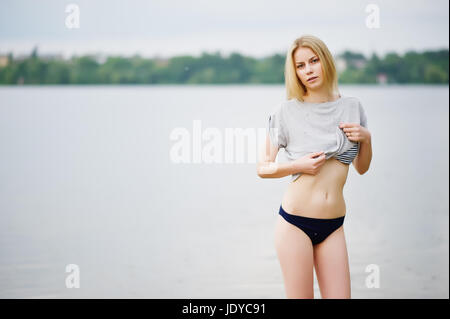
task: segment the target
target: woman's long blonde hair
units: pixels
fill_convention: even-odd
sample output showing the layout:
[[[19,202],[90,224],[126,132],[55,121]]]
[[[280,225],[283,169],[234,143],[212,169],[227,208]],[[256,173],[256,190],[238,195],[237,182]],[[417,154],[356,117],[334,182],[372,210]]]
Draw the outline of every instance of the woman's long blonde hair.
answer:
[[[303,47],[310,48],[318,57],[321,62],[323,77],[324,75],[324,84],[327,88],[331,96],[334,92],[338,92],[338,82],[336,69],[333,57],[324,42],[315,36],[309,35],[304,35],[296,39],[288,50],[285,62],[285,82],[287,93],[287,99],[296,98],[301,101],[304,101],[303,97],[306,93],[306,87],[301,82],[296,73],[296,68],[293,56],[294,52],[297,48]]]

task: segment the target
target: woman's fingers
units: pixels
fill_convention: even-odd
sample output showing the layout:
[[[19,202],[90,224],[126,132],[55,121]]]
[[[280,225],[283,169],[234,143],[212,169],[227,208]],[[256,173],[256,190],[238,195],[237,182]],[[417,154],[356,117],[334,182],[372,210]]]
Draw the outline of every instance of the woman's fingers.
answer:
[[[354,126],[356,127],[344,127],[343,130],[348,138],[351,139],[357,139],[359,137],[360,127],[358,126]]]

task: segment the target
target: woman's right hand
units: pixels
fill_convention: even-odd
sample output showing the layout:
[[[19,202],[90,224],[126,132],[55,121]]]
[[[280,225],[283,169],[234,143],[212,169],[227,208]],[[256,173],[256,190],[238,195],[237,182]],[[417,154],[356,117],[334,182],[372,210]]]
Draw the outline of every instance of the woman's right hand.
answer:
[[[298,168],[299,172],[308,174],[315,175],[320,171],[320,167],[325,163],[326,159],[325,155],[323,151],[319,151],[321,152],[317,152],[311,153],[297,159],[292,162],[294,166],[294,167]]]

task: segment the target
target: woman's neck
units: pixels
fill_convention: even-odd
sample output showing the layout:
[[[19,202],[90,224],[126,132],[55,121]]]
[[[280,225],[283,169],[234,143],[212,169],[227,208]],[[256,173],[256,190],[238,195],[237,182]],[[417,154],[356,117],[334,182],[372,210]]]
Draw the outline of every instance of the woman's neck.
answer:
[[[328,91],[322,90],[320,91],[311,91],[307,92],[307,94],[303,96],[303,100],[306,102],[313,103],[321,103],[333,101],[339,99],[340,95],[341,94],[335,93],[337,94],[329,94]]]

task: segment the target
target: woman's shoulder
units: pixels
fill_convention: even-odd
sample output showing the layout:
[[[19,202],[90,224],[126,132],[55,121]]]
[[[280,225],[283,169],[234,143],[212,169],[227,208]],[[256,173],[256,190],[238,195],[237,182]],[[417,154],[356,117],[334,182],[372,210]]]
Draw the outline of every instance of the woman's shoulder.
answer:
[[[273,108],[271,113],[274,114],[280,114],[286,112],[287,109],[293,105],[295,99],[291,99],[287,100],[284,100],[280,102],[277,103]]]
[[[291,108],[295,108],[299,106],[300,102],[297,98],[290,98],[292,99],[288,99],[281,102],[279,106],[282,111],[285,111]]]
[[[350,95],[344,95],[346,96],[342,96],[343,101],[344,101],[351,104],[352,103],[356,104],[361,102],[360,101],[358,97]]]
[[[342,99],[342,105],[351,110],[357,109],[361,109],[362,107],[361,101],[358,97],[354,96],[343,96]]]
[[[345,109],[345,113],[351,114],[351,116],[356,116],[360,118],[360,122],[362,126],[367,127],[367,120],[366,113],[360,99],[354,96],[348,96],[348,102],[344,104],[345,106],[344,111]]]

